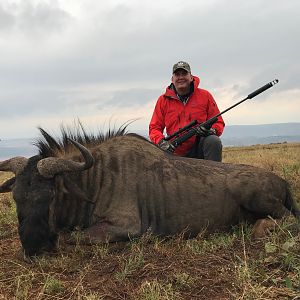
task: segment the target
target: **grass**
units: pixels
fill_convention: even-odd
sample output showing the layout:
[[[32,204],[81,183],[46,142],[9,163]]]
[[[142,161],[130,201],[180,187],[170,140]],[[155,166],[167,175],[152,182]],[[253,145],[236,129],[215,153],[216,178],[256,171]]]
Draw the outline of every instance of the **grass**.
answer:
[[[43,292],[46,294],[51,295],[58,294],[64,290],[64,287],[62,282],[58,279],[50,275],[48,275],[45,281],[43,288]]]
[[[60,238],[58,253],[52,256],[45,256],[34,259],[29,263],[24,261],[17,232],[17,221],[15,207],[11,194],[0,194],[0,299],[77,299],[88,300],[111,299],[137,299],[141,300],[176,299],[300,299],[300,233],[299,226],[292,217],[277,223],[274,231],[265,240],[253,241],[250,236],[251,225],[244,224],[234,227],[229,233],[220,233],[204,237],[201,233],[196,239],[184,240],[181,235],[169,240],[160,239],[147,234],[140,239],[126,243],[106,244],[94,246],[84,246],[80,244],[80,233],[74,233],[75,245],[65,244],[63,234]],[[296,200],[300,201],[300,144],[275,144],[232,148],[225,148],[223,152],[224,162],[249,164],[264,168],[286,179],[290,184]],[[7,180],[12,174],[0,172],[0,182]]]
[[[170,300],[181,299],[180,294],[174,290],[172,284],[163,284],[156,280],[152,280],[154,281],[145,281],[141,286],[138,292],[137,299],[144,300]]]
[[[138,253],[134,253],[134,252],[129,255],[129,257],[127,256],[120,261],[121,269],[121,270],[116,273],[115,276],[116,279],[121,282],[125,280],[134,274],[138,272],[136,271],[142,267],[144,263],[144,259],[143,254],[140,250]]]

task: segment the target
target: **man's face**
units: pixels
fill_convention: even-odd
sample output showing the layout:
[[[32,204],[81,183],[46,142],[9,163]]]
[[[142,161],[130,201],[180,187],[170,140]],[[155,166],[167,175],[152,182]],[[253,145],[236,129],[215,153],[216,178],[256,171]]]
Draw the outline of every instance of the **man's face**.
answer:
[[[172,78],[172,82],[174,85],[178,93],[183,95],[188,93],[190,89],[190,84],[193,80],[193,78],[191,74],[185,70],[183,69],[177,69],[173,74]]]

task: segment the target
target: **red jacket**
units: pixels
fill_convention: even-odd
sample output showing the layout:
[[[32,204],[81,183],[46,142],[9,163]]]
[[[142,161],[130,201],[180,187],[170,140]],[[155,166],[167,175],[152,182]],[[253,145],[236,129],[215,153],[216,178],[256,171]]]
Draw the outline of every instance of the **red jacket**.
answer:
[[[167,87],[165,94],[161,95],[158,99],[149,125],[149,136],[152,142],[156,144],[164,137],[163,132],[165,127],[167,135],[172,134],[181,128],[189,124],[191,121],[196,120],[201,123],[216,115],[220,112],[212,95],[207,91],[198,87],[200,82],[199,78],[193,75],[194,81],[194,91],[185,105],[178,98],[174,90],[171,86]],[[178,147],[175,152],[176,155],[185,155],[193,146],[196,137],[194,136]],[[218,137],[222,134],[225,124],[221,116],[219,116],[217,122],[213,124],[212,128],[216,129]]]

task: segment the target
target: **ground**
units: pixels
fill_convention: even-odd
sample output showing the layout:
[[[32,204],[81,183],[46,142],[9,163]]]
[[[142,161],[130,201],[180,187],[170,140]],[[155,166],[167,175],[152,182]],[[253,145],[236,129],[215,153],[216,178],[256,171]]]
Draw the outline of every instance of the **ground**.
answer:
[[[15,208],[11,194],[0,194],[0,299],[83,299],[89,300],[102,299],[257,299],[300,299],[300,230],[297,222],[291,217],[276,225],[276,229],[266,238],[255,242],[251,237],[251,224],[242,224],[235,227],[229,232],[206,236],[203,232],[195,239],[185,240],[180,236],[163,240],[147,234],[143,238],[125,243],[104,244],[100,246],[80,246],[80,231],[73,234],[78,243],[71,245],[65,242],[65,234],[60,235],[58,252],[28,261],[24,261],[18,236]],[[260,146],[241,148],[229,148],[224,150],[224,160],[229,162],[246,163],[263,167],[285,178],[290,183],[296,200],[300,200],[300,144],[281,144],[279,145]],[[0,183],[12,174],[0,172]]]

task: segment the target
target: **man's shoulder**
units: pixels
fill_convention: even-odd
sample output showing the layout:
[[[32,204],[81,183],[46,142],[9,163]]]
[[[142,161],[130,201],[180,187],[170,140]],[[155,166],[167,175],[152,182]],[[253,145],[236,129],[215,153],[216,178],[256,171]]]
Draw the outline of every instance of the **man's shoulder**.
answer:
[[[196,90],[197,92],[201,94],[201,95],[212,96],[212,95],[208,90],[201,88],[197,87]]]
[[[161,94],[158,98],[156,102],[158,103],[156,104],[164,105],[162,104],[166,103],[166,101],[169,101],[170,97],[171,96],[169,96],[164,93],[165,94]]]
[[[162,94],[158,99],[158,100],[161,99],[168,99],[176,97],[176,93],[175,92],[171,87],[170,85],[168,88],[167,86],[165,93]]]

